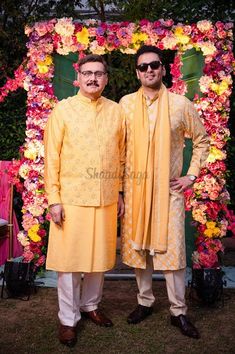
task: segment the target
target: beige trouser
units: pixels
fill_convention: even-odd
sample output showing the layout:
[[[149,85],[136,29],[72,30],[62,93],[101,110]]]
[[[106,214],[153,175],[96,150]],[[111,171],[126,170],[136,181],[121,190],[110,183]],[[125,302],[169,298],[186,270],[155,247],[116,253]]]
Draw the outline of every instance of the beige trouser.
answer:
[[[187,311],[187,307],[185,301],[185,269],[179,269],[181,270],[167,271],[162,271],[165,277],[167,289],[168,297],[170,304],[170,311],[171,315],[176,316],[183,314],[185,315]],[[153,294],[152,285],[153,263],[152,256],[147,255],[146,269],[142,269],[136,268],[135,271],[137,283],[139,291],[137,296],[138,304],[149,307],[153,305],[155,298]]]
[[[81,277],[82,273],[78,272],[70,273],[58,272],[58,284],[57,282],[59,309],[58,316],[61,324],[74,327],[81,318],[80,310],[87,312],[97,309],[98,305],[101,300],[104,280],[104,273],[100,272],[84,273],[84,276],[82,284],[82,291],[81,288]]]

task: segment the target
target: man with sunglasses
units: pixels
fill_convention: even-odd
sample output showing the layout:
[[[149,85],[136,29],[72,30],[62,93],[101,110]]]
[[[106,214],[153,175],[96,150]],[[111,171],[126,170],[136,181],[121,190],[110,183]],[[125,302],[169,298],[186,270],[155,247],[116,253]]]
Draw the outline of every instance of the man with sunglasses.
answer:
[[[124,263],[135,268],[136,277],[138,288],[138,306],[127,318],[128,324],[137,324],[152,314],[155,299],[152,289],[152,276],[153,270],[163,271],[166,281],[168,296],[170,304],[171,324],[178,327],[184,335],[194,338],[199,338],[199,332],[186,316],[187,308],[185,301],[185,271],[186,265],[184,225],[184,190],[190,186],[199,174],[201,168],[207,157],[209,145],[205,130],[195,109],[190,101],[185,97],[169,92],[162,81],[166,73],[161,50],[153,46],[143,46],[136,53],[136,73],[141,85],[140,89],[136,92],[123,97],[120,102],[126,114],[127,134],[127,139],[124,193],[126,206],[122,230],[122,255]],[[193,144],[193,154],[187,175],[181,177],[183,161],[184,138],[186,134],[192,138]]]
[[[124,211],[124,206],[121,193],[122,189],[122,179],[125,157],[125,124],[124,115],[119,105],[101,95],[108,81],[107,72],[107,64],[100,55],[89,55],[79,61],[78,80],[80,89],[77,95],[63,100],[56,105],[49,118],[45,131],[45,186],[48,197],[49,209],[52,218],[50,226],[49,241],[46,266],[49,270],[58,271],[59,331],[59,338],[60,342],[70,347],[74,346],[76,342],[76,326],[82,315],[91,320],[97,325],[111,327],[113,323],[97,308],[102,296],[104,272],[111,269],[115,264],[116,246],[117,216],[121,216]],[[83,272],[84,276],[81,292],[81,276]]]

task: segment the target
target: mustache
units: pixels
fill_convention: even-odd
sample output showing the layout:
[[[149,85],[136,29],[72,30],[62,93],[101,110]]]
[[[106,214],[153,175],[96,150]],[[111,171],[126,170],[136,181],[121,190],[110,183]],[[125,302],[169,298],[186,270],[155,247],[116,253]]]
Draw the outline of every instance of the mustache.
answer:
[[[87,86],[96,85],[94,86],[99,87],[99,85],[97,81],[93,81],[91,83],[90,81],[87,85]]]

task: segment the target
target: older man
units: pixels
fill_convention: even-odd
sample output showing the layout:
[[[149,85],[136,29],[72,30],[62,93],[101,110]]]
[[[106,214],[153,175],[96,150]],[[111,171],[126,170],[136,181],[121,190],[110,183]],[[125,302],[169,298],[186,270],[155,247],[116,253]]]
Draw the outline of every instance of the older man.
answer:
[[[183,334],[195,338],[199,338],[199,333],[186,315],[187,309],[185,302],[185,270],[186,264],[184,230],[184,190],[191,185],[198,175],[208,153],[208,139],[204,128],[192,103],[186,97],[170,93],[163,84],[162,80],[166,72],[163,61],[162,52],[154,46],[144,46],[137,51],[136,58],[136,70],[137,76],[141,83],[141,88],[135,93],[125,96],[121,100],[121,105],[125,111],[127,124],[127,150],[125,194],[125,213],[123,227],[122,255],[124,263],[135,268],[138,287],[138,306],[128,317],[127,322],[133,325],[140,322],[153,313],[153,304],[155,299],[152,289],[152,276],[153,270],[162,270],[165,276],[169,301],[170,301],[171,324],[180,328]],[[193,142],[193,154],[188,172],[185,176],[181,176],[182,171],[184,140],[185,134],[189,135]]]
[[[120,107],[114,102],[101,96],[108,81],[106,63],[102,57],[97,55],[89,55],[79,61],[78,78],[80,89],[77,95],[61,101],[55,107],[48,121],[45,132],[45,183],[52,220],[50,227],[49,241],[46,268],[58,272],[58,291],[59,311],[58,315],[60,320],[59,337],[61,343],[72,347],[76,342],[76,326],[81,317],[81,312],[98,325],[109,327],[113,323],[97,308],[102,296],[104,272],[111,269],[115,264],[117,215],[121,216],[124,211],[124,206],[121,193],[125,146],[125,121]],[[81,295],[80,290],[82,272],[84,276]]]

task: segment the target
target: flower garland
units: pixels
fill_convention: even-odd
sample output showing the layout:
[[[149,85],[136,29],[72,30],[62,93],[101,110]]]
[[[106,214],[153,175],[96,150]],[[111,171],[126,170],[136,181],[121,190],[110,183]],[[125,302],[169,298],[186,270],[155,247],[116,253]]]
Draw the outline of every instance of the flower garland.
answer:
[[[14,72],[14,79],[8,78],[6,84],[2,87],[0,89],[0,103],[3,102],[10,92],[13,92],[17,90],[18,88],[23,87],[23,83],[25,79],[26,74],[24,70],[24,66],[22,63]]]
[[[231,94],[232,81],[231,76],[235,63],[232,51],[232,24],[217,22],[214,26],[210,21],[204,20],[191,25],[175,24],[173,20],[160,20],[153,22],[142,20],[138,23],[125,22],[115,23],[103,23],[96,20],[87,20],[82,23],[74,21],[70,18],[64,18],[36,23],[31,27],[26,27],[25,33],[29,36],[27,61],[17,70],[15,80],[8,80],[6,84],[0,91],[0,102],[4,100],[5,96],[11,91],[22,85],[28,91],[26,133],[25,143],[21,150],[22,156],[19,174],[24,181],[23,202],[23,226],[24,230],[19,233],[18,237],[24,248],[23,256],[26,261],[34,260],[36,268],[44,267],[45,260],[48,228],[47,202],[44,190],[43,177],[43,131],[49,114],[57,101],[53,91],[52,82],[54,68],[52,54],[66,55],[72,52],[79,52],[80,57],[88,52],[102,55],[117,50],[127,54],[134,54],[142,44],[155,45],[161,49],[178,50],[174,62],[171,66],[171,73],[173,77],[173,84],[171,91],[181,94],[185,94],[187,89],[180,70],[182,63],[181,59],[184,52],[189,49],[201,50],[205,58],[204,74],[200,80],[200,89],[202,97],[195,96],[194,103],[203,121],[211,140],[211,146],[206,169],[205,167],[193,187],[185,193],[187,209],[192,208],[192,214],[197,230],[196,244],[197,248],[193,255],[193,265],[197,268],[218,265],[218,254],[222,249],[220,238],[224,236],[228,228],[235,232],[235,221],[233,216],[226,206],[230,198],[225,187],[225,177],[226,167],[224,161],[226,157],[225,144],[230,135],[227,126],[229,114],[229,98]]]

